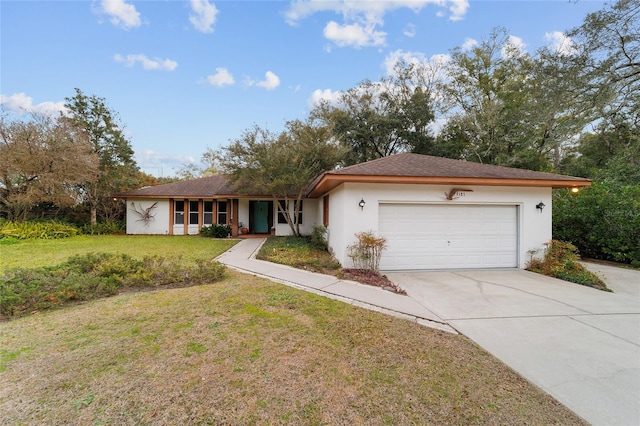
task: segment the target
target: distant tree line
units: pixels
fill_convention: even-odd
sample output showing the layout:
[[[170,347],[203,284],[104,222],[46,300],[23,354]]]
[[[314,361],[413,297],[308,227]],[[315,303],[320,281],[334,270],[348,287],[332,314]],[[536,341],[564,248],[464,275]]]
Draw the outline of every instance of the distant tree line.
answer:
[[[134,159],[130,141],[126,138],[116,113],[107,106],[104,99],[93,95],[87,96],[79,89],[75,89],[75,95],[65,99],[65,113],[55,117],[39,115],[32,115],[25,119],[10,119],[5,115],[0,116],[0,217],[13,221],[23,221],[40,217],[63,219],[80,225],[87,224],[94,228],[98,221],[114,221],[122,219],[124,211],[122,201],[113,200],[111,193],[133,188],[154,179],[140,172]]]

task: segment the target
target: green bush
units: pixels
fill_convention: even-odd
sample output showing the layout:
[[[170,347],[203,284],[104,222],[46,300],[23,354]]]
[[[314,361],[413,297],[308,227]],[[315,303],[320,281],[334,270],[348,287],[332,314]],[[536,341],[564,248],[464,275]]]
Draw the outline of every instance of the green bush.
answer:
[[[16,316],[35,310],[46,309],[63,305],[72,301],[88,300],[113,295],[124,289],[162,286],[167,285],[181,286],[203,284],[217,281],[224,277],[225,266],[214,260],[198,260],[194,262],[186,262],[179,258],[169,260],[158,256],[148,257],[140,260],[124,254],[90,253],[85,255],[73,256],[63,263],[53,267],[28,269],[22,268],[7,270],[0,278],[0,316]]]
[[[88,235],[110,235],[121,234],[125,233],[126,229],[126,225],[124,221],[109,221],[105,222],[98,222],[94,227],[89,224],[82,225],[82,233]]]
[[[582,189],[577,195],[566,191],[558,190],[554,192],[553,219],[553,238],[573,243],[585,257],[610,260],[640,266],[640,185],[622,185],[611,182],[594,182],[592,186]]]
[[[0,221],[0,239],[11,238],[19,240],[36,239],[54,239],[71,237],[76,235],[80,232],[76,227],[64,223],[52,221],[40,222],[24,222]]]
[[[326,239],[327,229],[323,226],[315,226],[310,236],[309,235],[309,240],[311,247],[316,248],[322,250],[328,250],[328,243]]]
[[[528,270],[567,281],[596,288],[605,291],[611,291],[599,277],[586,269],[583,265],[579,263],[580,257],[576,247],[570,243],[555,240],[551,240],[547,245],[542,258],[532,257],[527,266]]]
[[[200,235],[204,237],[217,238],[226,238],[232,234],[232,230],[230,226],[218,224],[207,226],[202,227],[200,231]]]

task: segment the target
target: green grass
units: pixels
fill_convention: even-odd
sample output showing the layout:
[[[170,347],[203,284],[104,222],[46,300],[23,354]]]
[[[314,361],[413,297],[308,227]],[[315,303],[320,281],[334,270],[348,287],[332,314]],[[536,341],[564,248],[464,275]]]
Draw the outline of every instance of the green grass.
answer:
[[[107,253],[126,254],[141,259],[145,256],[180,257],[188,261],[204,258],[214,258],[236,244],[238,240],[224,239],[213,239],[196,236],[149,236],[109,235],[99,236],[83,235],[63,239],[49,240],[30,240],[20,241],[14,244],[0,246],[0,273],[9,268],[21,267],[26,268],[50,266],[66,261],[70,256],[91,253]]]
[[[312,247],[308,239],[303,237],[269,237],[262,247],[257,256],[258,259],[286,265],[301,269],[311,270],[310,271],[334,274],[340,269],[340,265],[332,255],[327,251]]]
[[[0,423],[9,425],[28,424],[108,424],[131,425],[180,424],[323,425],[348,424],[387,424],[400,425],[433,424],[461,425],[478,424],[585,424],[578,417],[464,337],[433,330],[414,323],[311,294],[250,275],[229,271],[227,279],[210,285],[126,294],[0,323]]]
[[[0,323],[0,424],[245,424],[260,425],[283,424],[407,424],[585,424],[577,416],[465,338],[305,292],[230,270],[224,279],[200,286],[123,294]],[[235,241],[185,237],[82,236],[63,240],[21,242],[2,247],[2,268],[52,266],[73,256],[93,252],[125,254],[135,257],[175,255],[194,260],[215,257]],[[320,254],[297,239],[279,239],[280,246],[266,248],[284,259],[296,252],[294,263],[313,264]],[[317,264],[320,269],[336,266],[329,255]]]

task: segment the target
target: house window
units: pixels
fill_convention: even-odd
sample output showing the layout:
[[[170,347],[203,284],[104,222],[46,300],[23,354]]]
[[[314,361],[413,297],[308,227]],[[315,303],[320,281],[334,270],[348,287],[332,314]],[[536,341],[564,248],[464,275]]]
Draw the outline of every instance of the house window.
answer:
[[[175,202],[174,217],[174,224],[177,225],[183,225],[184,223],[184,201],[182,200],[176,200]]]
[[[196,200],[193,200],[189,201],[189,224],[192,225],[198,225],[198,221],[199,211],[198,213],[199,202]]]
[[[284,213],[281,212],[280,207],[278,210],[278,224],[286,224],[287,222]],[[298,218],[297,223],[302,224],[303,213],[302,215],[303,203],[301,199],[300,204],[300,210],[298,214]],[[283,200],[278,200],[279,205],[284,209],[288,211],[289,205],[287,201]],[[288,212],[293,220],[295,213],[295,206],[297,206],[297,199],[294,202],[294,210]]]
[[[208,226],[208,225],[212,225],[213,221],[213,202],[211,201],[204,201],[203,206],[203,225]]]
[[[227,201],[218,201],[218,207],[217,224],[221,224],[223,225],[227,224]]]
[[[298,215],[297,222],[298,224],[302,224],[303,222],[303,201],[301,200],[298,202],[300,202]],[[298,201],[297,200],[294,203],[294,211],[291,213],[295,214],[295,209],[296,211]]]
[[[288,203],[284,200],[278,200],[279,207],[278,210],[278,216],[277,223],[280,224],[286,224],[287,222],[284,213],[280,210],[282,209],[286,211],[288,208]]]

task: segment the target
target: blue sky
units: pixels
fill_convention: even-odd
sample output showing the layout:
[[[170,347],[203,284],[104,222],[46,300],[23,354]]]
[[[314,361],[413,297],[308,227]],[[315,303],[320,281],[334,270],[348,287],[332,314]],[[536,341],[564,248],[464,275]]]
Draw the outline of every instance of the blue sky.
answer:
[[[197,162],[208,147],[218,148],[241,136],[243,131],[255,124],[279,133],[286,121],[306,117],[315,99],[331,98],[367,79],[374,81],[385,75],[394,57],[425,61],[437,55],[447,55],[452,48],[484,39],[497,26],[505,27],[518,45],[529,53],[544,45],[569,42],[561,33],[581,24],[586,14],[603,8],[603,1],[478,1],[468,0],[294,1],[121,1],[14,1],[0,0],[0,101],[4,113],[16,117],[30,111],[60,111],[65,97],[73,97],[76,86],[86,94],[105,98],[109,107],[118,113],[142,171],[158,176],[172,176],[184,163]]]

